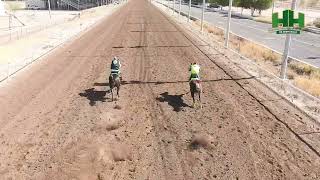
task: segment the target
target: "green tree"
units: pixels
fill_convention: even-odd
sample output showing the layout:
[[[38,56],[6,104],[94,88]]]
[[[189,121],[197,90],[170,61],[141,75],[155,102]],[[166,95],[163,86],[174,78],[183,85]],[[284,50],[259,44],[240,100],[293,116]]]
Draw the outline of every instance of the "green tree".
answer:
[[[217,4],[221,5],[222,6],[228,6],[229,4],[229,0],[217,0]]]
[[[241,7],[242,8],[241,15],[243,11],[243,9],[247,9],[251,8],[252,4],[253,4],[254,0],[236,0],[236,5],[237,7]]]
[[[213,4],[217,4],[217,0],[208,0],[208,3]]]
[[[191,0],[192,4],[202,4],[203,0]]]
[[[254,0],[238,0],[237,5],[239,7],[243,7],[241,8],[247,9],[251,8],[253,3],[254,3]]]
[[[256,9],[258,10],[260,15],[261,15],[261,11],[264,10],[269,9],[272,5],[272,0],[257,0],[252,4],[252,8]]]

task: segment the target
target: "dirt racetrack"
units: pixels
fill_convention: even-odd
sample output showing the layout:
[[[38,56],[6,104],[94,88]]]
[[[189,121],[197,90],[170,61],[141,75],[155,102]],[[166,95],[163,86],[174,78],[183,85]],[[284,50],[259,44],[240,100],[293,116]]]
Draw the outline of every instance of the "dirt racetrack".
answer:
[[[92,180],[90,179],[148,179],[153,180],[202,179],[320,179],[320,124],[305,115],[250,76],[233,65],[222,55],[212,49],[208,52],[207,45],[172,21],[146,0],[131,0],[128,4],[78,39],[65,45],[41,61],[34,64],[0,87],[0,179],[53,179],[57,180],[70,179]],[[203,93],[203,109],[192,109],[188,83],[188,65],[194,61],[198,61],[202,65]],[[119,100],[111,103],[106,80],[109,73],[109,64],[114,54],[122,59],[123,83]]]

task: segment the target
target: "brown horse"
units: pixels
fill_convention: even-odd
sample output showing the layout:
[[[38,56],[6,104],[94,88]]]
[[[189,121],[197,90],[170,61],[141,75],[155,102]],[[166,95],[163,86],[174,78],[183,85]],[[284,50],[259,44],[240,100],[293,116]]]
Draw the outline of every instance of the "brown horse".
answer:
[[[116,88],[117,92],[116,90],[117,94],[117,98],[119,98],[119,94],[121,82],[119,75],[116,73],[111,73],[109,77],[109,80],[110,92],[112,96],[112,101],[114,100],[113,89]]]
[[[200,108],[202,108],[201,99],[202,88],[200,82],[200,80],[192,80],[189,82],[191,95],[193,100],[193,104],[192,107],[195,107],[196,105],[195,94],[198,94],[198,98],[200,99],[198,99],[200,104]]]

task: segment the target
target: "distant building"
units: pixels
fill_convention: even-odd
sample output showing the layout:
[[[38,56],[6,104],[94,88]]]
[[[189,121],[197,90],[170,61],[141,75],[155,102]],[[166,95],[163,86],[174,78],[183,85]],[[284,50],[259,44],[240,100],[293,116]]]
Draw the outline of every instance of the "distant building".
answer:
[[[103,5],[112,3],[115,0],[49,0],[50,2],[50,6],[52,10],[58,9],[69,10],[81,10],[90,8]],[[28,9],[28,1],[30,5],[29,6],[37,4],[42,7],[43,5],[45,9],[48,9],[48,0],[28,0],[25,2],[27,2],[26,6]]]
[[[52,10],[81,10],[99,6],[109,4],[117,1],[119,0],[49,0],[50,2],[50,6]],[[24,0],[25,2],[25,8],[28,9],[38,10],[39,9],[48,9],[49,5],[48,4],[48,0]],[[0,1],[0,16],[2,16],[6,14],[5,3],[1,0]]]

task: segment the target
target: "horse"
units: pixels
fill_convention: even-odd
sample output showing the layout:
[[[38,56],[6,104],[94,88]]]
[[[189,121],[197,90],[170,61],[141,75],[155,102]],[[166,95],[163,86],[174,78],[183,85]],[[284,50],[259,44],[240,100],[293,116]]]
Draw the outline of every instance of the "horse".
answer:
[[[119,98],[119,93],[121,82],[119,75],[116,73],[111,73],[109,77],[109,82],[110,92],[112,96],[112,101],[114,100],[113,89],[116,88],[117,92],[116,90],[117,94],[117,98]]]
[[[200,80],[190,80],[189,84],[190,86],[190,90],[193,101],[193,103],[192,107],[194,108],[196,104],[195,95],[196,94],[198,94],[200,104],[200,108],[202,108],[201,99],[202,88],[200,82]]]

